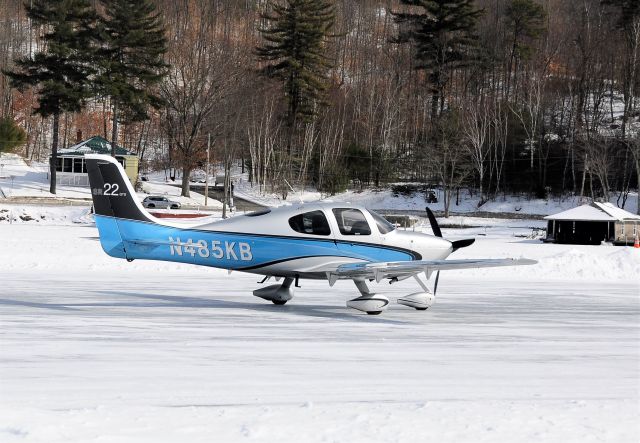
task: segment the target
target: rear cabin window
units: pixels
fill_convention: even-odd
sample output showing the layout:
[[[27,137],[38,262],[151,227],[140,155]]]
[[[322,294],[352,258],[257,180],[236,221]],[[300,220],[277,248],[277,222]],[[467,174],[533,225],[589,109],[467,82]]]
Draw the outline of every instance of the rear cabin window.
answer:
[[[297,232],[306,234],[315,235],[327,236],[331,234],[331,231],[326,217],[322,211],[312,211],[295,216],[289,219],[289,224],[292,229]]]
[[[354,209],[333,209],[333,212],[336,218],[340,232],[344,235],[371,235],[371,229],[364,215],[360,210]]]

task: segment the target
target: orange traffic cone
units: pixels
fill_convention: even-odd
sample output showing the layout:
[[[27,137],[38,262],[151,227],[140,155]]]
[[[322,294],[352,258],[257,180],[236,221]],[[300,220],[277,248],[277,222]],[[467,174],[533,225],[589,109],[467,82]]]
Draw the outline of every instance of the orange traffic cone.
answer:
[[[634,246],[634,248],[640,249],[640,241],[638,236],[636,236]]]

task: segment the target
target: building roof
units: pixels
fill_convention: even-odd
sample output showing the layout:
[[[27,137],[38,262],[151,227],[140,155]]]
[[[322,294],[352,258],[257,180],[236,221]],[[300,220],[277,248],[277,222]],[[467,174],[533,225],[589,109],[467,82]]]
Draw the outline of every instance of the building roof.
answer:
[[[583,205],[557,214],[546,216],[544,220],[570,221],[611,221],[634,220],[640,220],[640,216],[631,213],[622,209],[616,207],[610,203],[594,203],[594,205]]]
[[[83,156],[86,154],[99,154],[110,155],[112,146],[110,142],[102,137],[98,136],[93,137],[88,139],[66,149],[58,150],[58,156]],[[132,156],[137,155],[132,152],[125,149],[119,146],[116,146],[116,156]]]
[[[621,221],[624,220],[640,220],[640,216],[629,212],[623,209],[617,207],[611,203],[600,203],[596,202],[595,205],[610,215]]]

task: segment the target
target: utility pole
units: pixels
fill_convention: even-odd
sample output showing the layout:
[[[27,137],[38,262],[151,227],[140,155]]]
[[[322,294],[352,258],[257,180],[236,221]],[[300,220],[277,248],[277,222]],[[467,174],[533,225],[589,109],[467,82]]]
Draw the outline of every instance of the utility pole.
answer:
[[[211,138],[210,133],[208,134],[207,151],[206,173],[205,180],[205,204],[204,202],[205,208],[208,204],[209,181],[210,161],[210,150]]]
[[[224,147],[224,172],[225,176],[224,177],[223,200],[223,209],[222,218],[225,219],[227,218],[228,190],[228,184],[229,174],[227,170],[227,151],[226,140],[225,138]]]

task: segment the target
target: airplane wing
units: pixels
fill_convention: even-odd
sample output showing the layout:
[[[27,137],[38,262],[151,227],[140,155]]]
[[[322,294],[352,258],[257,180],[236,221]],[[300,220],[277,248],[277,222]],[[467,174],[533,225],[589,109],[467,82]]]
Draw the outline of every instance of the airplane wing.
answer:
[[[370,279],[379,282],[387,278],[402,280],[424,272],[429,278],[433,272],[443,270],[469,269],[474,268],[497,267],[531,265],[536,264],[538,261],[527,259],[467,259],[463,260],[442,260],[420,261],[384,262],[345,264],[340,266],[334,271],[326,273],[331,287],[339,279]]]

